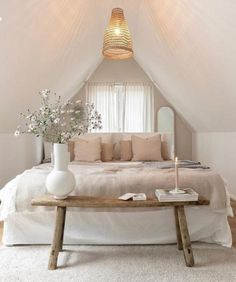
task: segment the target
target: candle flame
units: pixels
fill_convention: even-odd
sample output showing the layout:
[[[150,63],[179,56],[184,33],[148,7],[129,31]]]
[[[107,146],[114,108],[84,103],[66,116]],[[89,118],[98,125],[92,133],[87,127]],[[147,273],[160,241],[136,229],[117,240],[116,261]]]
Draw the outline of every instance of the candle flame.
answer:
[[[175,160],[175,162],[178,162],[178,157],[176,157]]]

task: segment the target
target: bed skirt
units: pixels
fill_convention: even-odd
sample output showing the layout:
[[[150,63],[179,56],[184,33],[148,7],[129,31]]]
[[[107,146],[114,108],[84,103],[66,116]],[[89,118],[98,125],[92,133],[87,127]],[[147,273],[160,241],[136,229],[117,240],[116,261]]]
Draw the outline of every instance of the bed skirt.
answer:
[[[113,212],[75,211],[67,211],[64,240],[64,244],[163,244],[176,243],[176,234],[173,208],[163,208],[165,209],[135,212]],[[42,211],[40,212],[20,212],[11,214],[4,223],[3,242],[6,245],[31,244],[51,244],[53,234],[55,219],[55,211]],[[186,214],[191,241],[197,241],[220,244],[227,247],[231,247],[232,243],[232,238],[226,212],[220,213],[212,212],[209,207],[187,207]]]

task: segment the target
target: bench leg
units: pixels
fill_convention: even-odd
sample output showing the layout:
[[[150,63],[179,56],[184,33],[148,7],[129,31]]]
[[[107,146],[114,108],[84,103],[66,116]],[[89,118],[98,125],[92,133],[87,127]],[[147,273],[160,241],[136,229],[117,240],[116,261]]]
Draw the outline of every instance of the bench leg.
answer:
[[[56,221],[55,226],[53,240],[51,248],[50,258],[49,259],[48,268],[49,270],[53,270],[57,268],[57,262],[59,251],[61,250],[63,238],[64,228],[65,220],[66,208],[64,207],[57,207],[56,217]]]
[[[184,256],[186,264],[186,266],[191,267],[194,265],[194,259],[192,250],[191,243],[188,230],[186,218],[184,210],[184,206],[177,206],[177,211],[179,223],[180,231],[182,240]]]
[[[62,209],[64,209],[63,215],[62,230],[60,241],[59,251],[62,251],[63,247],[64,232],[65,225],[66,211],[66,207]]]
[[[182,241],[180,230],[178,215],[177,210],[177,206],[174,207],[175,222],[176,228],[177,244],[178,250],[183,250],[183,246]]]

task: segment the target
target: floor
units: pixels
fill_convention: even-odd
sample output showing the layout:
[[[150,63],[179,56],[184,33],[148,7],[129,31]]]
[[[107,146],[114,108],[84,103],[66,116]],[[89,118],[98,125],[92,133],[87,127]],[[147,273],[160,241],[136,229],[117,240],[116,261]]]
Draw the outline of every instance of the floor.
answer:
[[[231,228],[233,243],[233,247],[235,247],[236,249],[236,201],[231,201],[231,205],[233,209],[235,216],[234,218],[230,218],[229,216],[229,223]],[[2,238],[3,228],[3,222],[0,222],[0,242]]]
[[[48,271],[47,267],[50,249],[50,246],[40,245],[15,246],[14,248],[2,247],[0,253],[0,282],[11,282],[54,282],[63,281],[76,282],[80,281],[87,282],[107,282],[116,281],[142,282],[147,281],[152,282],[189,281],[200,282],[204,281],[213,282],[236,282],[236,250],[233,248],[227,248],[214,244],[209,244],[195,243],[194,248],[195,268],[185,266],[183,253],[179,251],[175,245],[130,245],[126,246],[84,245],[79,245],[75,246],[67,245],[65,251],[60,253],[58,260],[58,270],[54,271]]]

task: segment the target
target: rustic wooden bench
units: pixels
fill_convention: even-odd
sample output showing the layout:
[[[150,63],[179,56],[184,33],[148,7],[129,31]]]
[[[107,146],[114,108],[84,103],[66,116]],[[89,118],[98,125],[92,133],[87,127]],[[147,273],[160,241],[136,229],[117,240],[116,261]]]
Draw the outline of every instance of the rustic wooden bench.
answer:
[[[209,205],[209,201],[203,197],[199,197],[199,201],[183,202],[160,202],[155,198],[149,198],[145,201],[123,201],[115,198],[103,197],[74,196],[70,196],[64,200],[57,200],[50,196],[46,195],[41,197],[33,199],[31,202],[32,205],[37,206],[53,206],[57,207],[56,216],[56,220],[53,239],[49,261],[48,268],[49,270],[53,270],[57,268],[57,260],[59,252],[62,251],[63,243],[64,231],[66,212],[67,207],[94,208],[122,208],[143,207],[147,208],[160,207],[173,207],[174,211],[176,227],[177,245],[179,250],[183,250],[186,266],[190,267],[194,265],[194,259],[187,224],[184,208],[184,206],[203,205]]]

